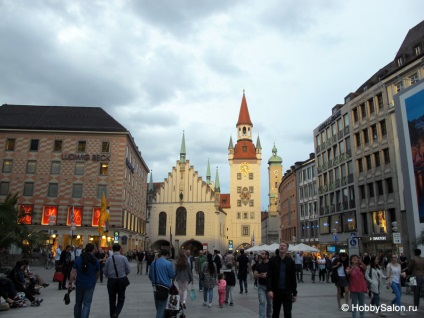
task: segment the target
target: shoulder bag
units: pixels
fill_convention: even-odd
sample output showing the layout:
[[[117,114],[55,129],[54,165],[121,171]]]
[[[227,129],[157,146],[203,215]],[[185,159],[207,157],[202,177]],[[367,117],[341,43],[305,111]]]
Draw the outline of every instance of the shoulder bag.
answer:
[[[130,285],[130,282],[127,276],[125,276],[121,278],[118,277],[118,273],[114,257],[113,255],[112,258],[116,275],[116,278],[118,282],[118,284],[122,284],[122,286],[126,287]]]
[[[155,285],[154,283],[155,289],[154,294],[157,299],[160,300],[167,300],[168,298],[169,293],[169,289],[167,286],[161,285],[157,283],[156,260],[154,266],[155,281]]]

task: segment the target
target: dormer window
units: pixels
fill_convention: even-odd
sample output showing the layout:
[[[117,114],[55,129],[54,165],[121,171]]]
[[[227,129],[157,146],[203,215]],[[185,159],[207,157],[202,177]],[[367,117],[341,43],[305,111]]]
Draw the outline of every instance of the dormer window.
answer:
[[[417,45],[416,47],[415,45],[414,51],[416,56],[420,55],[422,51],[421,45]]]
[[[398,58],[397,59],[397,66],[402,66],[404,61],[402,56]]]

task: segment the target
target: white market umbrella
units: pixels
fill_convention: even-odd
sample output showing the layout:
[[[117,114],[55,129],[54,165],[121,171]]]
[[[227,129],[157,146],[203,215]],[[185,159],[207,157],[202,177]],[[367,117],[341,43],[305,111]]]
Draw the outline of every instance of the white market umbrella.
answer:
[[[290,245],[289,248],[289,252],[319,252],[319,250],[314,247],[307,245],[303,243],[299,243],[301,244],[294,245]]]
[[[275,250],[279,248],[279,244],[278,243],[274,243],[270,245],[265,249],[263,249],[271,252],[275,252]]]
[[[268,245],[264,244],[259,246],[254,246],[245,250],[245,252],[256,252],[264,250],[267,250]]]

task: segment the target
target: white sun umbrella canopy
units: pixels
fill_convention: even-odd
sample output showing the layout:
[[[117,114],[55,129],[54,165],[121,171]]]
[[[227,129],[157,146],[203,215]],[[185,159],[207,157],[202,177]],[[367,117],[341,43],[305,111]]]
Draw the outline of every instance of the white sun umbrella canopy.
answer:
[[[275,252],[275,250],[279,248],[279,244],[278,243],[274,243],[270,245],[265,249],[263,249],[271,252]]]
[[[289,248],[289,252],[319,252],[319,250],[314,247],[307,245],[303,243],[299,243],[301,244],[294,245],[290,244]]]
[[[264,250],[267,250],[268,245],[264,244],[259,246],[254,246],[245,250],[245,252],[256,252]]]

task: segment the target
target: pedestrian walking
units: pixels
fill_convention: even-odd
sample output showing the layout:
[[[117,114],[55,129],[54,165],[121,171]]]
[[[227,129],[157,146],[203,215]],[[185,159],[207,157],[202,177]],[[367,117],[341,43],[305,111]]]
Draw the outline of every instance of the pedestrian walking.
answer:
[[[298,282],[302,282],[303,284],[303,252],[299,252],[295,253],[295,261],[297,280]]]
[[[273,309],[272,318],[279,318],[280,314],[281,306],[283,306],[284,318],[292,318],[292,304],[297,300],[297,284],[295,263],[289,255],[288,256],[289,243],[285,241],[280,241],[279,248],[275,255],[270,259],[268,267],[267,280],[266,279],[268,296],[273,300]]]
[[[71,290],[74,282],[75,282],[75,295],[74,318],[88,318],[90,313],[91,304],[96,283],[100,275],[100,266],[99,262],[94,255],[96,251],[96,246],[92,243],[88,243],[85,248],[85,252],[81,254],[81,256],[77,258],[73,266],[68,285],[68,290]]]
[[[207,260],[203,265],[202,271],[203,275],[203,292],[204,300],[203,305],[209,307],[210,309],[212,305],[213,295],[213,289],[215,286],[217,278],[217,270],[216,265],[213,261],[212,253],[211,255],[210,252],[207,256]],[[208,303],[208,299],[209,297],[209,301]]]
[[[272,314],[272,300],[269,296],[267,292],[266,280],[268,271],[269,259],[269,251],[262,251],[260,255],[261,261],[256,264],[254,272],[254,279],[257,280],[258,293],[259,305],[259,318],[271,318]]]
[[[346,273],[346,269],[349,265],[348,256],[346,253],[340,253],[338,257],[336,257],[332,263],[332,282],[334,282],[337,288],[337,299],[338,309],[341,310],[341,302],[342,294],[344,294],[345,303],[349,305],[349,296],[348,285],[349,287],[348,278]]]
[[[237,257],[238,275],[239,284],[240,288],[240,294],[244,293],[243,292],[243,284],[244,286],[245,293],[248,293],[247,284],[247,278],[249,266],[249,260],[247,256],[245,254],[243,249],[241,249],[240,252],[240,256]]]
[[[400,282],[401,266],[398,262],[398,258],[396,254],[392,254],[390,258],[390,263],[388,263],[386,267],[387,279],[387,288],[391,287],[395,295],[395,298],[389,303],[392,305],[401,306],[401,287]],[[403,311],[399,311],[401,316],[405,316],[405,313]]]
[[[136,252],[137,266],[137,275],[142,275],[143,267],[143,263],[145,259],[145,255],[144,251],[138,251]]]
[[[422,287],[423,289],[424,271],[424,259],[421,255],[421,250],[419,249],[415,249],[414,252],[414,256],[410,261],[408,265],[407,272],[411,274],[413,276],[415,276],[417,285],[415,286],[414,293],[414,306],[418,309],[420,301],[421,293]]]
[[[226,294],[224,303],[227,304],[229,303],[230,306],[233,306],[233,291],[235,287],[236,283],[236,275],[235,275],[233,263],[227,263],[226,267],[227,267],[226,271],[225,271],[224,275],[226,282]]]
[[[351,297],[352,303],[352,318],[356,318],[356,314],[358,311],[358,304],[361,309],[360,312],[360,318],[363,318],[365,313],[364,309],[365,301],[365,295],[367,288],[365,277],[366,266],[358,255],[350,255],[350,266],[346,270],[346,272],[349,277],[349,289]]]
[[[220,308],[223,308],[224,303],[226,294],[226,282],[224,278],[224,274],[223,273],[219,273],[221,274],[218,274],[218,279],[217,283],[218,287],[219,305]]]
[[[193,282],[193,278],[188,261],[186,254],[184,252],[180,252],[179,256],[175,265],[175,281],[177,282],[180,296],[180,302],[184,309],[186,308],[186,301],[188,293],[188,288],[189,284]]]
[[[117,318],[121,312],[124,305],[125,300],[125,296],[127,276],[130,272],[130,266],[128,260],[125,256],[121,254],[122,250],[120,244],[114,244],[112,248],[113,252],[112,256],[107,259],[104,266],[103,271],[106,278],[108,278],[107,287],[109,298],[109,309],[111,318]]]
[[[380,258],[376,256],[371,256],[369,263],[366,270],[365,277],[369,284],[369,289],[372,295],[371,303],[370,304],[379,308],[381,303],[380,301],[381,285],[381,280],[387,278],[383,274],[380,265]],[[382,317],[387,316],[381,310],[378,314]]]

